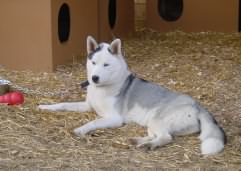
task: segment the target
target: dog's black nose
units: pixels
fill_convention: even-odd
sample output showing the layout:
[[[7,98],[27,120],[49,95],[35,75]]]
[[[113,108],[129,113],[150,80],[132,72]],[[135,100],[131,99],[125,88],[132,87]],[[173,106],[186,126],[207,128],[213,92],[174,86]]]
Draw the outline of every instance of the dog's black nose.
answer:
[[[99,76],[95,75],[94,76],[93,74],[92,79],[94,83],[98,83],[99,81]]]

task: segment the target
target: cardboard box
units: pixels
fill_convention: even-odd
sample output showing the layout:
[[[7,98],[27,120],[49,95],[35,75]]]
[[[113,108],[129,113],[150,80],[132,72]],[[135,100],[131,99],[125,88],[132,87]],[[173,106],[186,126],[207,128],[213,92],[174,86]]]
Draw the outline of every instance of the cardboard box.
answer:
[[[180,30],[188,32],[215,31],[216,32],[236,32],[240,31],[240,25],[239,0],[178,0],[174,0],[170,1],[166,0],[147,0],[147,19],[146,23],[147,27],[153,28],[153,29],[166,32],[167,31]],[[174,15],[174,20],[172,21],[164,18],[159,14],[166,14],[171,16]],[[181,8],[181,12],[179,16],[177,15],[180,11]],[[175,15],[177,16],[175,21]]]
[[[135,15],[134,11],[135,5],[133,0],[101,0],[99,4],[99,31],[100,35],[99,39],[101,40],[105,40],[107,36],[108,37],[110,41],[111,40],[118,37],[119,38],[123,38],[127,37],[133,33],[134,31],[134,27],[135,21],[134,17]]]
[[[69,63],[75,58],[86,53],[86,39],[87,35],[91,35],[99,41],[108,40],[112,39],[112,35],[120,36],[125,36],[134,30],[134,4],[132,10],[132,3],[128,0],[116,0],[116,23],[112,30],[110,27],[108,19],[109,1],[107,0],[89,0],[91,1],[83,0],[1,0],[0,5],[0,19],[1,23],[0,30],[0,64],[13,69],[22,70],[45,71],[53,71],[57,65],[61,65]],[[127,8],[129,12],[125,12]]]

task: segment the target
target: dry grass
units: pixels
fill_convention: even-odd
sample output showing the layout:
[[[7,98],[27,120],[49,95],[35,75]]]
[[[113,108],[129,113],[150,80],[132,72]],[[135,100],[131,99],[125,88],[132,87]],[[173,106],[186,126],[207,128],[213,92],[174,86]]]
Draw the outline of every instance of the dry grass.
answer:
[[[132,71],[144,78],[174,90],[180,91],[191,95],[211,111],[227,133],[228,143],[223,153],[210,157],[201,157],[199,148],[200,142],[196,135],[175,138],[175,142],[154,151],[146,151],[142,149],[137,149],[128,143],[128,138],[145,134],[145,129],[133,124],[117,129],[111,129],[99,130],[88,136],[86,140],[81,140],[70,133],[73,128],[89,121],[96,117],[94,113],[55,112],[37,111],[36,106],[40,103],[51,103],[63,101],[78,101],[84,99],[85,94],[80,88],[80,82],[85,79],[85,67],[83,63],[76,63],[72,65],[61,67],[54,73],[45,73],[19,72],[0,68],[0,76],[13,82],[16,89],[22,89],[25,93],[26,101],[24,105],[18,106],[10,106],[0,105],[0,170],[31,170],[35,171],[42,170],[84,170],[151,170],[174,169],[201,170],[241,170],[241,66],[241,34],[204,33],[188,34],[181,32],[175,32],[164,34],[156,33],[152,31],[143,30],[138,32],[131,38],[124,41],[124,47],[129,65]]]

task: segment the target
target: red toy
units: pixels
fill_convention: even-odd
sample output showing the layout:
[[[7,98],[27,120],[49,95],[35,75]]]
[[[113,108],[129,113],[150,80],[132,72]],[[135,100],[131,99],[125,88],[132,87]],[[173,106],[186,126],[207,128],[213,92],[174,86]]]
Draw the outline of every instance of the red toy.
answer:
[[[10,105],[18,105],[23,103],[24,101],[24,97],[22,93],[20,92],[11,92],[9,93],[8,93],[4,95],[0,96],[0,103],[4,103]]]

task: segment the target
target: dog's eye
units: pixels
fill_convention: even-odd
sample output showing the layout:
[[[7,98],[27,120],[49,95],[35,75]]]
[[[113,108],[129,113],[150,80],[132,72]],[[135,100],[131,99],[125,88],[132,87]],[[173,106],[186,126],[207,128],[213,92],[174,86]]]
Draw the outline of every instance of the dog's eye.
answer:
[[[96,65],[96,62],[92,61],[92,64],[95,65]]]
[[[104,67],[106,67],[110,65],[111,64],[104,63]]]

